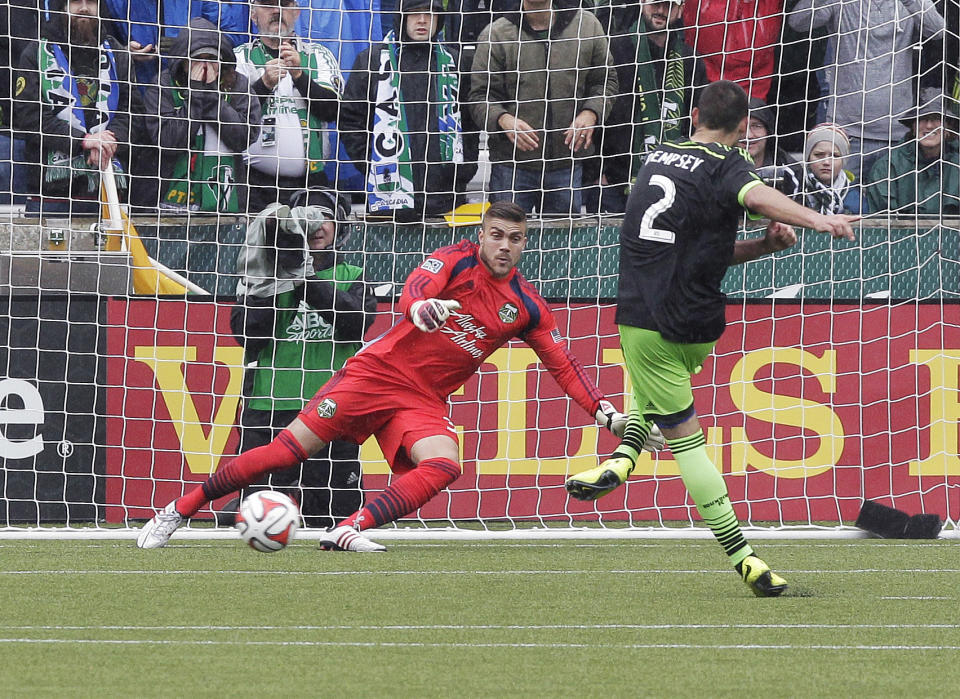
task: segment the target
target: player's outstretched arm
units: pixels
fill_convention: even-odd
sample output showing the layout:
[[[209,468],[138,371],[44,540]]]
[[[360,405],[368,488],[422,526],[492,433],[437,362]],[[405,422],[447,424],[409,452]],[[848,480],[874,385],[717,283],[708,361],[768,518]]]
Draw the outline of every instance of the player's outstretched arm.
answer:
[[[851,241],[856,239],[851,223],[859,220],[860,216],[839,214],[824,215],[795,202],[777,190],[764,184],[760,184],[748,190],[744,196],[743,202],[750,210],[771,220],[828,233],[835,238],[844,238]]]
[[[733,257],[730,264],[740,264],[793,246],[797,241],[796,233],[792,227],[780,222],[770,221],[767,226],[764,238],[754,238],[736,241]]]

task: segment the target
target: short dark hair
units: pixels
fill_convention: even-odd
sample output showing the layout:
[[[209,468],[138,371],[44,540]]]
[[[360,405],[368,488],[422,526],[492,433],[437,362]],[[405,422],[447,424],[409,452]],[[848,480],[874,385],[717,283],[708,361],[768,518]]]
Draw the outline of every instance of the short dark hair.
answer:
[[[495,218],[506,221],[518,223],[526,221],[526,213],[524,209],[514,202],[502,200],[491,203],[485,212],[482,220],[484,224],[490,219]]]
[[[698,104],[699,118],[698,124],[702,127],[713,130],[718,130],[728,133],[735,132],[742,121],[748,114],[748,98],[745,92],[737,83],[726,80],[721,80],[711,83],[702,90]]]

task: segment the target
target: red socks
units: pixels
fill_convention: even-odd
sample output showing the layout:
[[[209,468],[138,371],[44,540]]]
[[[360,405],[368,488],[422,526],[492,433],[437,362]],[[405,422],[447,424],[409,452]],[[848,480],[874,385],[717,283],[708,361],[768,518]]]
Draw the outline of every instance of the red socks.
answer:
[[[434,458],[421,461],[417,467],[392,482],[383,493],[340,524],[354,526],[361,530],[377,527],[400,518],[417,510],[436,495],[455,481],[461,474],[461,467],[455,462],[445,458]]]
[[[269,444],[247,451],[230,460],[200,486],[195,488],[178,499],[175,506],[178,512],[185,517],[191,517],[207,503],[257,482],[266,474],[296,465],[309,457],[291,433],[285,429]]]

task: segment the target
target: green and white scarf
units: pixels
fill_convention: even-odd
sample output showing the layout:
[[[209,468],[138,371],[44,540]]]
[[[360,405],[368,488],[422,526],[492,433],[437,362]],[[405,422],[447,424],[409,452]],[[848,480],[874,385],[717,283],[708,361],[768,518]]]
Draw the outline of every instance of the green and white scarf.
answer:
[[[296,109],[302,128],[304,147],[308,161],[308,172],[313,173],[322,172],[324,168],[323,138],[322,123],[310,114],[308,109],[303,106]],[[325,75],[333,75],[335,80],[340,74],[338,67],[334,64],[327,67],[326,71],[321,70],[316,51],[304,51],[301,42],[297,38],[296,46],[301,58],[302,69],[306,71],[310,80],[318,83],[339,95],[343,93],[343,86],[323,79]],[[258,66],[262,75],[262,66],[274,58],[265,50],[261,39],[237,48],[238,63],[246,62]],[[277,95],[275,90],[264,106],[263,116],[269,116],[277,111],[278,102],[289,98]]]
[[[69,123],[74,130],[91,133],[107,130],[119,104],[119,89],[117,79],[116,61],[109,43],[105,42],[101,45],[99,53],[98,84],[95,102],[96,115],[95,124],[86,124],[87,113],[82,105],[77,82],[70,71],[68,59],[59,45],[42,38],[39,44],[38,60],[41,103],[60,107],[54,116]],[[88,192],[95,193],[99,188],[99,169],[88,165],[85,152],[73,157],[67,152],[50,150],[45,155],[44,179],[47,183],[68,181],[79,175],[86,175]],[[118,178],[118,186],[125,187],[125,178]],[[121,164],[115,161],[114,166],[119,173]]]
[[[171,182],[164,197],[165,203],[189,206],[193,210],[235,213],[240,211],[237,173],[241,167],[239,154],[207,153],[205,148],[207,124],[200,124],[196,132],[192,146],[182,153],[175,164]],[[173,105],[178,109],[184,105],[184,98],[179,88],[173,88]],[[229,102],[229,94],[220,98]]]
[[[685,91],[687,79],[680,32],[670,32],[666,53],[666,64],[662,86],[657,80],[648,40],[640,31],[647,32],[645,25],[641,28],[639,19],[629,31],[636,45],[637,75],[636,94],[640,96],[641,112],[641,121],[633,130],[634,174],[639,170],[639,162],[645,154],[662,142],[676,141],[688,137],[682,132],[681,123],[686,112]]]
[[[400,48],[392,31],[384,38],[380,54],[370,160],[367,179],[368,207],[371,212],[414,208],[414,188],[409,146],[406,136],[408,132],[403,101],[400,91],[400,75],[399,70]],[[440,157],[443,162],[463,163],[462,127],[458,99],[459,81],[454,58],[440,42],[435,42],[437,101],[437,123],[440,141]]]

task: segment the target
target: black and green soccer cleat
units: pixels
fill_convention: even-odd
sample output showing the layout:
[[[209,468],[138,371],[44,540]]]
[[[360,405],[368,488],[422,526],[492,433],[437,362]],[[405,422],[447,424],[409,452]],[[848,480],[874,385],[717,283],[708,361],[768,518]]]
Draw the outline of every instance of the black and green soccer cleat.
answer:
[[[769,566],[760,559],[754,556],[748,556],[741,564],[742,579],[757,597],[773,597],[780,596],[788,587],[787,582],[782,578],[770,570]]]
[[[571,476],[565,483],[565,487],[570,496],[579,500],[590,501],[595,500],[609,493],[625,482],[636,465],[629,458],[612,458],[605,461],[596,467]]]

